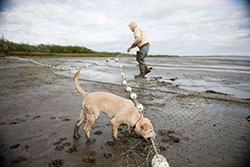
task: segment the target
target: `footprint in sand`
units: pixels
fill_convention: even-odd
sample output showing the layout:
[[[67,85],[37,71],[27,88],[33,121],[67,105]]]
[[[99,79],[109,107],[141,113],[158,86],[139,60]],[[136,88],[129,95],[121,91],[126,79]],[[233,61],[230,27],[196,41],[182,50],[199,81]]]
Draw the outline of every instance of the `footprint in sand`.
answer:
[[[62,121],[68,121],[72,120],[68,117],[66,116],[62,116],[58,118]]]
[[[6,122],[2,122],[1,121],[0,126],[8,124]]]
[[[64,162],[64,160],[60,159],[55,159],[57,160],[53,160],[49,163],[48,167],[59,167],[63,166]]]
[[[13,165],[16,164],[21,163],[27,160],[26,157],[22,156],[16,156],[12,159],[14,160],[10,163]]]
[[[8,148],[12,149],[16,149],[21,145],[19,143],[17,144],[12,145]]]
[[[26,119],[22,118],[17,118],[15,119],[8,124],[11,125],[22,123],[28,121]]]
[[[67,141],[67,137],[62,137],[58,139],[53,145],[57,146],[55,148],[56,151],[64,150],[63,149],[67,147],[69,148],[65,151],[69,153],[77,152],[78,150],[78,146],[75,144],[73,144]]]
[[[104,153],[103,155],[105,159],[108,159],[112,157],[112,153]]]
[[[96,135],[101,135],[102,133],[102,131],[97,131],[93,133]]]
[[[32,119],[34,120],[37,119],[41,117],[42,116],[38,115],[36,117],[35,115]]]

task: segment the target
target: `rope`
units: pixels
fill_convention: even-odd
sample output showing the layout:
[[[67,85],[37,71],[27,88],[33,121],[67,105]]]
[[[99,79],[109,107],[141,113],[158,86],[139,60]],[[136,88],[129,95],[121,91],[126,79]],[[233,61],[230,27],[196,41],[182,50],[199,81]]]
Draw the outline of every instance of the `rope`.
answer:
[[[155,153],[158,154],[158,152],[153,139],[151,138],[149,139],[151,140]]]
[[[51,68],[56,70],[69,71],[73,69],[79,70],[79,69],[83,68],[87,68],[94,65],[98,65],[98,63],[91,63],[90,65],[88,64],[84,65],[86,66],[80,67],[74,67],[74,68],[66,66],[67,67],[60,67],[52,65],[39,62],[32,59],[24,58],[16,57],[12,56],[8,56],[7,58],[7,56],[4,58],[10,59],[14,59],[24,61],[29,61],[35,64],[46,67]]]

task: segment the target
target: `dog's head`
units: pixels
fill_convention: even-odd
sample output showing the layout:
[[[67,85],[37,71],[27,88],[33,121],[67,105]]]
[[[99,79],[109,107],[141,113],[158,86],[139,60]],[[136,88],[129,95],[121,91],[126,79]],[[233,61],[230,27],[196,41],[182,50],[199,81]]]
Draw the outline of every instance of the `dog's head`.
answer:
[[[153,138],[153,140],[156,136],[156,134],[153,129],[153,126],[150,120],[146,118],[142,117],[138,122],[136,126],[135,127],[135,131],[145,138],[145,139],[149,138]]]

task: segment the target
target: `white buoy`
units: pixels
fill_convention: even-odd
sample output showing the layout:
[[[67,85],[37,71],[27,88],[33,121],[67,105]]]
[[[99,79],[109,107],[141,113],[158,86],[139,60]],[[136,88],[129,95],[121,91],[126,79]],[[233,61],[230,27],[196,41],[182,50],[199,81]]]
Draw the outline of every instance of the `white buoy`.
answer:
[[[169,164],[166,158],[160,154],[156,154],[153,158],[151,162],[152,163],[152,167],[169,167]]]
[[[126,87],[126,91],[128,92],[132,92],[132,88],[130,87]]]
[[[124,66],[120,64],[120,68],[122,69],[123,67]]]
[[[122,77],[124,77],[124,73],[122,72],[120,73]]]
[[[131,99],[135,100],[137,97],[138,96],[134,93],[131,93],[130,96]]]
[[[142,112],[144,108],[142,104],[139,104],[136,106],[139,111]]]
[[[126,86],[127,85],[127,81],[125,80],[123,80],[122,83],[122,85]]]
[[[114,60],[117,62],[120,60],[117,58]]]

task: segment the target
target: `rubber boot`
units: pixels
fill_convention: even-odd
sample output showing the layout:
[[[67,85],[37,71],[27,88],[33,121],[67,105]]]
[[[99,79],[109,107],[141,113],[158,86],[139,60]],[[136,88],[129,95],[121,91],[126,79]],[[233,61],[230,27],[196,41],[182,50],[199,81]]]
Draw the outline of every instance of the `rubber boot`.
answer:
[[[136,75],[135,74],[135,78],[144,78],[145,76],[145,65],[141,64],[139,64],[140,74]]]
[[[151,72],[152,68],[153,67],[148,68],[146,65],[145,71],[145,75]]]

